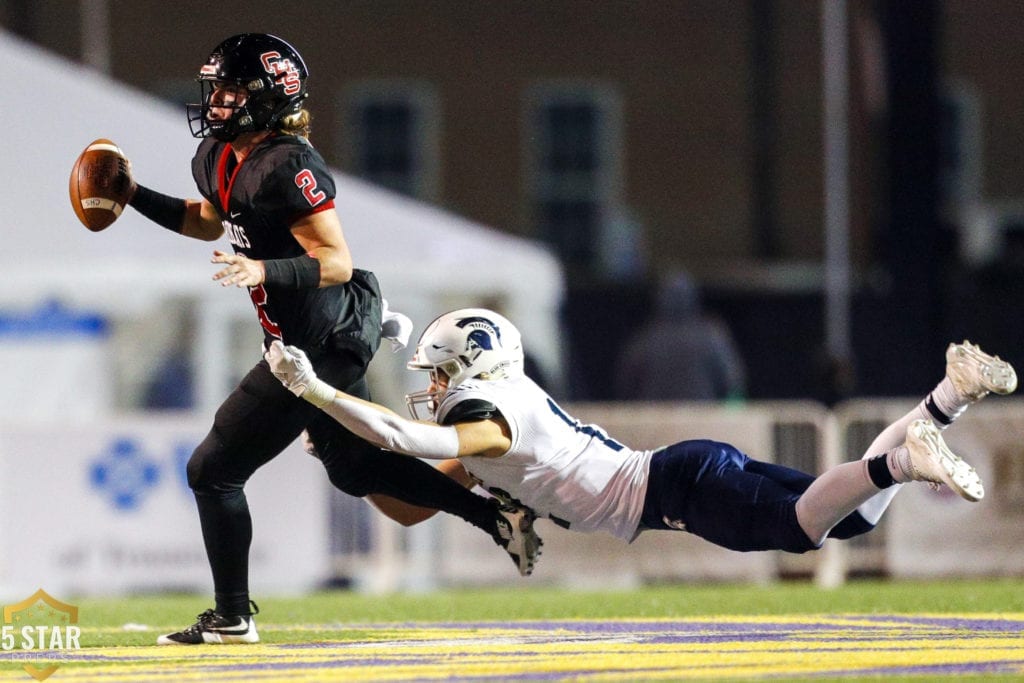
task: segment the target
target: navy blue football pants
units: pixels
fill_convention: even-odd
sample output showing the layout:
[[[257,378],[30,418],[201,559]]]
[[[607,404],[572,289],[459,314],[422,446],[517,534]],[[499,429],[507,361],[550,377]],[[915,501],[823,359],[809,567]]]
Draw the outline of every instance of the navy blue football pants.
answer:
[[[691,440],[677,443],[654,453],[650,467],[648,487],[641,522],[641,529],[682,529],[723,547],[739,551],[779,550],[800,553],[817,548],[798,525],[795,508],[796,502],[815,477],[794,469],[752,459],[729,444],[706,440]],[[843,539],[862,534],[875,528],[854,511],[833,528],[828,536]]]

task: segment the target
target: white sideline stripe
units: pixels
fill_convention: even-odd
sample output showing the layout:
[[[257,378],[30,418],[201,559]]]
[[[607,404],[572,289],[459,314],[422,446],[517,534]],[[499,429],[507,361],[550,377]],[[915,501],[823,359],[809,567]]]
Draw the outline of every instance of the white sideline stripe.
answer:
[[[99,209],[112,211],[118,218],[123,209],[123,205],[117,203],[110,199],[99,197],[92,197],[90,198],[83,198],[81,201],[82,208],[85,210],[90,209]]]
[[[112,144],[102,143],[90,145],[85,151],[107,151],[112,152],[120,156],[124,156],[123,153],[118,146]]]

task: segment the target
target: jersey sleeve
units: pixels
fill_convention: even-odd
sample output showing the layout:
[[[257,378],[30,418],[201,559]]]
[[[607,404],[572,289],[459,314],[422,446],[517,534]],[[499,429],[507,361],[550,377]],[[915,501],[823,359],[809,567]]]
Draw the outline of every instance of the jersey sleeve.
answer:
[[[217,208],[220,204],[217,198],[216,183],[216,160],[223,145],[213,138],[206,138],[201,141],[193,158],[192,163],[193,178],[200,193],[204,198]]]
[[[333,178],[325,162],[318,152],[307,143],[288,146],[288,152],[278,159],[269,177],[263,184],[260,192],[256,198],[256,205],[275,224],[288,225],[305,216],[318,211],[333,208],[336,188]]]
[[[462,422],[480,421],[503,416],[493,403],[484,399],[476,398],[467,398],[447,408],[440,424],[446,426]]]
[[[516,403],[507,393],[508,389],[501,381],[495,382],[480,380],[468,380],[449,391],[442,400],[436,414],[438,423],[446,426],[462,422],[500,418],[505,422],[508,427],[513,444],[518,442],[522,427],[521,416]]]

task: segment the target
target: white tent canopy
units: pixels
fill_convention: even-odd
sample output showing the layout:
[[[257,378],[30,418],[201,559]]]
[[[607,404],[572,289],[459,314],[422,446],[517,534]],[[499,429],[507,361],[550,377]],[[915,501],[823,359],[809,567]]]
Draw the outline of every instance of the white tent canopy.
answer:
[[[231,250],[228,242],[207,243],[181,238],[150,223],[130,209],[108,230],[94,235],[79,224],[68,202],[67,183],[73,160],[94,138],[113,139],[132,160],[136,177],[147,186],[175,196],[196,196],[189,165],[197,142],[190,136],[184,113],[159,100],[0,32],[1,85],[8,98],[0,111],[7,141],[2,163],[5,206],[2,221],[4,239],[0,257],[0,310],[25,309],[52,298],[115,318],[154,308],[169,297],[194,297],[200,304],[198,341],[205,367],[215,368],[199,377],[201,403],[217,402],[226,393],[225,380],[216,370],[226,359],[227,321],[247,315],[256,326],[247,295],[225,290],[210,280],[215,268],[208,261],[213,248]],[[494,230],[335,172],[338,210],[357,266],[377,272],[391,307],[411,315],[419,331],[435,315],[450,307],[496,300],[523,331],[530,353],[556,379],[559,359],[556,325],[564,285],[558,261],[541,246]]]

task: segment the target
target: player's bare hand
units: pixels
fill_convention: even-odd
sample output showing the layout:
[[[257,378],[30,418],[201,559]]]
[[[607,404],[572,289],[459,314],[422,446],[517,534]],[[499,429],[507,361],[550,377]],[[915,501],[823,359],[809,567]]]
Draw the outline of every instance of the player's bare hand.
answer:
[[[265,278],[265,271],[262,261],[250,259],[242,254],[230,254],[216,250],[210,262],[223,264],[227,266],[213,275],[213,279],[220,282],[221,286],[252,287],[261,284]]]

